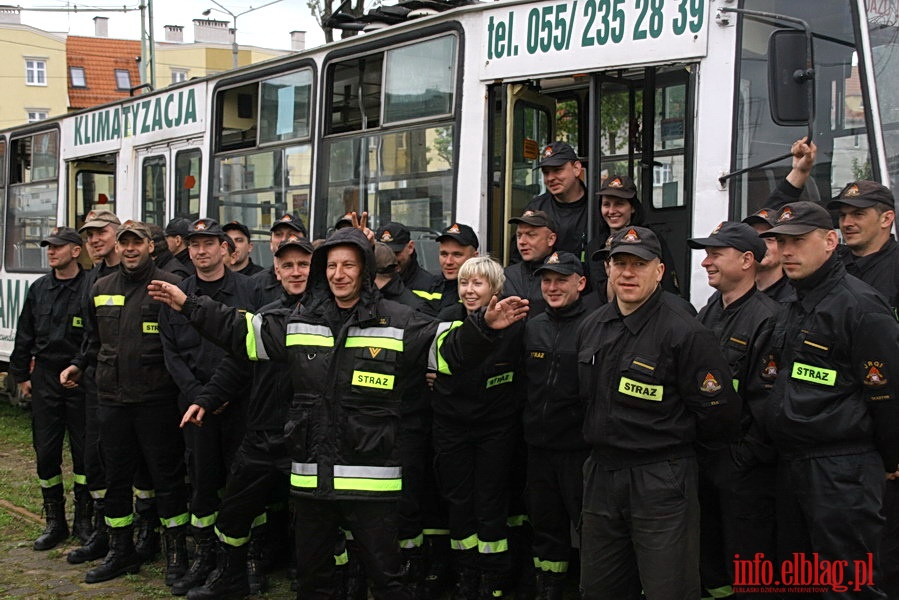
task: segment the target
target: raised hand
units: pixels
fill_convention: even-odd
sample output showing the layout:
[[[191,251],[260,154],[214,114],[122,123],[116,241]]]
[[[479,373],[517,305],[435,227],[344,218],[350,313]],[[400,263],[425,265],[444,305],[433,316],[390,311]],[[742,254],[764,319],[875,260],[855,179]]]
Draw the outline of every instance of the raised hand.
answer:
[[[511,296],[500,301],[495,295],[491,299],[487,307],[484,317],[486,324],[492,329],[500,330],[507,328],[516,322],[522,320],[527,316],[529,309],[529,301],[516,296]]]
[[[180,312],[186,300],[186,294],[174,284],[159,280],[153,280],[148,285],[148,293],[153,299],[166,304],[176,311]]]

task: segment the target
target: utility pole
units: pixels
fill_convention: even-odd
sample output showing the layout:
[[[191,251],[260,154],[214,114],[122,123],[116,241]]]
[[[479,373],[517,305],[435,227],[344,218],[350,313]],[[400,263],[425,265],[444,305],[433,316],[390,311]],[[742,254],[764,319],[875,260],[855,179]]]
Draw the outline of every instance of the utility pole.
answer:
[[[238,59],[239,49],[237,41],[237,18],[248,13],[273,5],[283,0],[273,0],[257,7],[251,7],[244,11],[235,14],[216,0],[209,0],[214,4],[219,7],[218,9],[212,8],[203,11],[203,16],[208,16],[212,11],[221,12],[228,15],[232,18],[233,27],[232,28],[233,33],[232,42],[232,64],[234,69],[238,68]]]
[[[153,14],[153,0],[145,0],[146,3],[142,2],[139,7],[141,15],[141,60],[139,68],[142,85],[150,84],[150,90],[156,86],[155,37],[153,30],[154,25]]]

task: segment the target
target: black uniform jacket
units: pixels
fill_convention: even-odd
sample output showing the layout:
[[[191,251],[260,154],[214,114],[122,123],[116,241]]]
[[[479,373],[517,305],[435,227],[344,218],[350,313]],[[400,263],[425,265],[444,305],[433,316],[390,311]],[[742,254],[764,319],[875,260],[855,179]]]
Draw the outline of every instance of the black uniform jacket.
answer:
[[[226,367],[222,361],[227,354],[225,350],[211,341],[202,337],[196,329],[191,326],[187,317],[166,307],[161,314],[160,323],[160,333],[164,349],[166,366],[180,389],[184,402],[189,405],[195,402],[203,387],[210,380],[217,369]],[[254,300],[254,290],[251,279],[225,268],[223,283],[212,299],[227,305],[245,311],[255,309]],[[198,293],[198,276],[192,276],[179,282],[179,288],[189,295]],[[244,374],[250,365],[245,364],[239,368]],[[246,390],[248,382],[244,379],[241,389]]]
[[[839,256],[845,266],[847,272],[868,284],[884,295],[891,307],[895,309],[899,307],[899,242],[891,235],[889,239],[880,250],[867,256],[859,257],[853,256],[848,247],[840,245]]]
[[[589,311],[582,298],[571,305],[558,310],[548,307],[543,314],[527,320],[525,328],[523,375],[526,388],[526,402],[523,413],[524,436],[528,445],[550,450],[573,450],[588,448],[583,436],[584,408],[578,393],[577,330]]]
[[[765,414],[769,396],[776,374],[772,367],[774,358],[770,351],[771,338],[777,318],[783,306],[754,287],[745,294],[725,307],[720,292],[715,292],[698,316],[699,321],[713,332],[719,341],[719,345],[730,366],[734,387],[743,400],[741,420],[741,440],[732,445],[731,451],[735,464],[747,467],[760,463],[773,463],[776,457],[772,442],[764,432]]]
[[[441,296],[441,278],[434,275],[421,267],[417,259],[417,252],[413,252],[407,269],[400,273],[400,277],[406,289],[428,303],[427,313],[435,315],[439,307]]]
[[[505,268],[504,273],[506,278],[503,288],[503,296],[517,296],[529,299],[529,309],[528,318],[532,319],[545,311],[547,306],[542,294],[541,283],[541,277],[535,274],[536,269],[543,265],[543,259],[533,261],[521,261]]]
[[[262,306],[278,300],[283,292],[283,287],[277,277],[274,270],[274,265],[257,273],[251,277],[255,288],[255,296],[254,300],[255,306]]]
[[[11,354],[9,366],[11,374],[17,383],[30,380],[30,360],[34,358],[36,366],[62,370],[69,365],[72,358],[80,349],[84,330],[82,300],[86,278],[84,270],[79,267],[77,275],[73,278],[65,280],[57,279],[54,272],[42,276],[30,286],[17,325],[14,348]]]
[[[370,243],[356,228],[345,228],[335,232],[313,255],[308,288],[300,306],[288,315],[280,312],[245,316],[206,298],[190,297],[183,310],[204,334],[231,348],[232,354],[284,362],[282,376],[292,378],[293,399],[285,429],[292,450],[291,490],[296,495],[325,499],[398,499],[402,485],[398,447],[402,394],[409,377],[423,379],[429,347],[438,324],[405,306],[382,299],[373,282],[374,261]],[[325,279],[328,249],[340,245],[349,245],[359,248],[364,258],[361,298],[351,309],[339,309]],[[484,323],[482,313],[476,314],[446,340],[442,353],[449,364],[463,372],[489,352],[494,334]]]
[[[144,264],[134,271],[127,271],[121,264],[118,270],[98,280],[91,290],[92,303],[87,313],[87,359],[96,365],[95,378],[98,399],[102,403],[119,403],[128,404],[145,402],[172,401],[177,397],[178,389],[166,368],[159,331],[160,313],[165,306],[149,297],[146,286],[152,280],[161,280],[177,284],[181,279],[176,275],[159,269],[150,259]]]
[[[721,353],[713,333],[698,323],[693,315],[683,309],[681,300],[657,288],[647,301],[630,315],[622,316],[615,301],[604,305],[585,319],[577,335],[580,395],[586,407],[584,434],[587,442],[593,447],[592,456],[599,465],[609,468],[638,465],[695,454],[694,443],[732,442],[738,437],[741,400],[732,387],[729,366]]]
[[[847,273],[841,261],[833,255],[820,269],[805,279],[791,282],[797,289],[798,299],[788,304],[775,329],[772,343],[778,371],[767,415],[768,430],[783,458],[853,454],[876,448],[882,456],[887,471],[895,471],[899,458],[899,327],[883,297],[868,285]]]
[[[162,270],[174,273],[183,278],[193,275],[195,271],[189,269],[167,249],[162,249],[154,258],[155,264]]]
[[[454,308],[443,311],[435,347],[432,351],[429,369],[438,373],[431,398],[434,418],[457,423],[495,423],[499,421],[511,421],[521,408],[515,377],[520,376],[521,346],[524,330],[522,321],[499,333],[489,353],[478,364],[466,369],[453,368],[442,359],[445,334],[466,322],[467,311],[461,303],[457,303]]]

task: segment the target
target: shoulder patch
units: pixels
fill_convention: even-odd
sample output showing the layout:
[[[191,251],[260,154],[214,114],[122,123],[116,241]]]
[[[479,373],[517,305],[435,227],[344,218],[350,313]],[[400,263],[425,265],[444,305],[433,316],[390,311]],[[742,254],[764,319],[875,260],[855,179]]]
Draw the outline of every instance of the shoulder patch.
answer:
[[[715,395],[721,391],[722,387],[715,375],[709,370],[705,375],[699,387],[700,394],[709,395]]]
[[[778,366],[773,354],[768,354],[761,372],[761,378],[766,381],[771,381],[775,380],[778,374]]]
[[[884,361],[869,361],[865,363],[866,374],[863,383],[866,387],[878,388],[887,384],[887,378],[883,375]]]

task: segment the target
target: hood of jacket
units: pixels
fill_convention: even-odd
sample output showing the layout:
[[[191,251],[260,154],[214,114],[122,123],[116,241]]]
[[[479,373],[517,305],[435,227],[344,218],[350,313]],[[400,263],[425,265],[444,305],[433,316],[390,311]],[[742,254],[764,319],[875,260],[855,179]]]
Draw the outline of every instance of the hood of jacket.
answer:
[[[360,250],[363,262],[362,271],[362,285],[360,293],[360,303],[365,306],[370,306],[376,302],[380,296],[374,282],[375,268],[374,255],[371,244],[362,232],[354,228],[344,228],[336,231],[315,250],[312,257],[306,293],[303,299],[303,304],[317,304],[326,300],[332,300],[333,296],[327,280],[327,257],[330,249],[339,246],[351,246]]]

